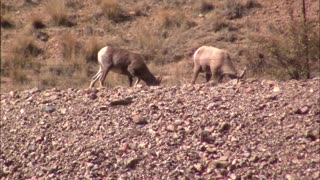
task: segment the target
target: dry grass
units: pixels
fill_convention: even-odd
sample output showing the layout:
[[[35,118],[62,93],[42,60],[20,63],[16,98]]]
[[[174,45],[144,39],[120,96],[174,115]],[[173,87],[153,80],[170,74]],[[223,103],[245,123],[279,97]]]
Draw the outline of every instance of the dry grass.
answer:
[[[177,28],[187,29],[192,27],[195,26],[195,23],[188,18],[183,12],[177,10],[169,9],[164,9],[160,11],[158,17],[160,22],[160,26],[164,29]]]
[[[8,29],[13,28],[15,27],[15,23],[13,19],[15,19],[13,14],[8,7],[6,7],[2,2],[1,4],[1,16],[0,18],[1,28]]]
[[[52,19],[54,24],[60,26],[67,26],[69,27],[74,25],[68,18],[68,8],[67,8],[65,0],[46,0],[44,4],[47,11],[51,17]]]
[[[215,7],[212,2],[208,2],[207,0],[200,0],[202,1],[197,1],[195,5],[193,6],[195,6],[195,10],[200,12],[202,13],[206,13],[211,11],[214,10]]]
[[[241,18],[248,13],[249,10],[256,7],[260,7],[260,4],[255,1],[257,0],[244,0],[240,1],[234,0],[226,0],[224,5],[223,14],[225,16],[229,19],[234,19]]]
[[[122,22],[128,20],[129,17],[124,14],[124,12],[121,7],[118,1],[119,0],[100,0],[100,2],[98,2],[100,5],[102,11],[105,16],[110,20],[117,23],[120,22]]]
[[[294,21],[286,27],[289,29],[288,34],[280,34],[274,33],[271,35],[266,35],[256,36],[251,40],[256,43],[260,43],[260,49],[257,51],[262,53],[250,62],[251,68],[255,74],[259,74],[262,76],[270,76],[277,79],[303,79],[307,78],[307,74],[317,70],[318,66],[319,65],[311,66],[311,64],[318,64],[315,62],[319,61],[320,52],[319,45],[320,44],[319,27],[309,22],[305,27],[302,21]],[[304,34],[307,33],[308,37],[307,41],[304,40]],[[308,63],[306,59],[306,54],[307,56],[310,62]],[[308,54],[305,52],[308,51]]]
[[[33,28],[36,29],[41,29],[46,27],[47,26],[43,23],[41,15],[36,13],[32,13],[31,18],[30,16],[30,21]]]
[[[228,28],[229,26],[227,19],[219,13],[215,12],[214,12],[210,14],[207,19],[205,23],[206,23],[209,28],[215,32],[217,32],[225,28]]]
[[[35,57],[42,53],[43,51],[42,49],[38,48],[34,41],[32,37],[28,36],[21,35],[17,37],[16,41],[12,43],[12,45],[9,50],[9,54],[8,52],[7,57],[1,64],[1,75],[9,77],[12,81],[18,84],[24,84],[28,83],[28,80],[31,75],[38,74],[40,71],[40,63],[35,60]]]

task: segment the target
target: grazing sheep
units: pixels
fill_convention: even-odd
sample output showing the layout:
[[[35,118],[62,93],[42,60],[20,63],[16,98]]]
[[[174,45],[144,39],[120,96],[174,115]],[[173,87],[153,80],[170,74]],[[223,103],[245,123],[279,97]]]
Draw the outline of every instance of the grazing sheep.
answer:
[[[242,78],[246,70],[245,68],[242,73],[238,75],[231,61],[230,55],[228,51],[208,46],[202,46],[196,50],[193,56],[194,66],[194,75],[191,83],[194,84],[200,72],[205,72],[206,76],[206,80],[208,83],[212,76],[213,78],[214,83],[219,83],[223,80],[223,76],[228,76],[232,79],[238,78],[236,79],[238,79]]]
[[[91,79],[90,87],[91,89],[99,78],[100,83],[100,87],[103,87],[103,83],[107,75],[110,70],[120,74],[127,75],[129,81],[129,85],[132,86],[133,76],[138,78],[135,85],[139,83],[140,79],[146,82],[147,86],[155,85],[159,85],[161,80],[153,75],[149,70],[147,66],[144,61],[144,58],[139,54],[122,49],[107,46],[103,48],[98,52],[98,61],[100,68],[96,75]]]

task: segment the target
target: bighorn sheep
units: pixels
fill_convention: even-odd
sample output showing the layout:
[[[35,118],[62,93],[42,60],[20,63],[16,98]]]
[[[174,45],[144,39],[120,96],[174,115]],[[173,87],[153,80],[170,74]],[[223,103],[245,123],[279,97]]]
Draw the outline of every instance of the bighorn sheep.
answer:
[[[135,85],[139,83],[141,78],[148,86],[155,85],[159,85],[161,80],[153,75],[149,70],[147,66],[144,61],[144,58],[139,54],[122,49],[106,46],[101,49],[98,53],[98,61],[100,68],[96,75],[95,74],[91,80],[90,87],[91,89],[99,78],[100,83],[100,87],[103,87],[103,83],[107,75],[110,70],[120,74],[127,75],[129,80],[129,85],[132,86],[133,76],[138,78]]]
[[[242,73],[238,75],[231,61],[230,55],[228,51],[208,46],[202,46],[196,50],[193,56],[194,66],[194,75],[191,83],[194,84],[200,72],[205,72],[207,83],[211,79],[211,75],[213,77],[214,83],[220,83],[225,75],[229,76],[232,80],[233,79],[237,78],[238,79],[242,78],[246,70],[246,68],[244,69]]]

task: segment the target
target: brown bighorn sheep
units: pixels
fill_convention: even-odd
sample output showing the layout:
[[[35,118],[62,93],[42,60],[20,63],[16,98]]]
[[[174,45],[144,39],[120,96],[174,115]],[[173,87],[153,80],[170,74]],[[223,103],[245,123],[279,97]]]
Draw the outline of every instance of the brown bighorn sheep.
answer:
[[[191,83],[194,84],[200,72],[205,72],[206,78],[206,80],[208,83],[212,75],[214,82],[215,83],[219,83],[223,80],[223,76],[228,76],[232,79],[238,78],[236,79],[238,79],[242,78],[246,70],[246,68],[244,69],[242,73],[238,75],[231,61],[230,55],[228,51],[208,46],[202,46],[196,50],[193,56],[194,66],[194,75]]]
[[[95,74],[91,80],[90,87],[91,89],[99,78],[100,83],[100,87],[103,87],[103,83],[107,75],[110,70],[120,74],[127,75],[129,81],[129,85],[132,86],[133,76],[138,78],[135,85],[139,83],[141,78],[148,86],[155,85],[159,85],[161,80],[153,75],[149,70],[147,66],[144,61],[144,58],[139,54],[122,49],[107,46],[103,48],[98,52],[98,61],[100,68],[96,75]]]

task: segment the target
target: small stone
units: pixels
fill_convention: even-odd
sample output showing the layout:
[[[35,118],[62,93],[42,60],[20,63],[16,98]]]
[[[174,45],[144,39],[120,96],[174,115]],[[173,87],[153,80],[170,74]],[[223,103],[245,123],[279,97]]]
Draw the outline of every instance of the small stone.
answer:
[[[217,160],[213,162],[215,167],[218,168],[224,168],[228,167],[230,163],[227,161]]]
[[[105,106],[101,106],[99,109],[102,111],[109,109]]]
[[[228,123],[223,123],[219,131],[222,132],[226,132],[230,129],[231,125]]]
[[[202,172],[203,167],[202,164],[198,163],[194,165],[194,167],[198,172]]]
[[[171,132],[175,131],[175,126],[171,124],[167,126],[166,129],[167,131]]]
[[[141,125],[149,123],[148,122],[145,117],[144,117],[141,115],[136,115],[132,117],[132,121],[135,123]]]
[[[45,110],[44,111],[48,113],[51,113],[55,111],[56,109],[53,105],[49,105],[43,109]]]
[[[212,153],[216,153],[217,151],[217,149],[215,148],[207,147],[206,150],[207,152]]]
[[[200,134],[200,138],[202,142],[205,142],[210,143],[214,140],[213,139],[208,131],[201,131]]]
[[[287,180],[296,180],[296,179],[293,175],[287,174],[286,173],[285,178]]]
[[[94,93],[92,93],[88,95],[88,98],[93,100],[97,99],[97,95]]]
[[[238,178],[236,174],[232,173],[230,176],[231,179],[234,180],[238,179]]]
[[[273,92],[280,92],[280,87],[279,86],[275,86],[273,89]]]
[[[307,106],[303,106],[302,108],[298,108],[295,112],[297,114],[307,114],[309,111],[309,107]]]
[[[40,92],[40,89],[37,87],[34,88],[29,91],[30,94],[34,94],[35,93]]]

